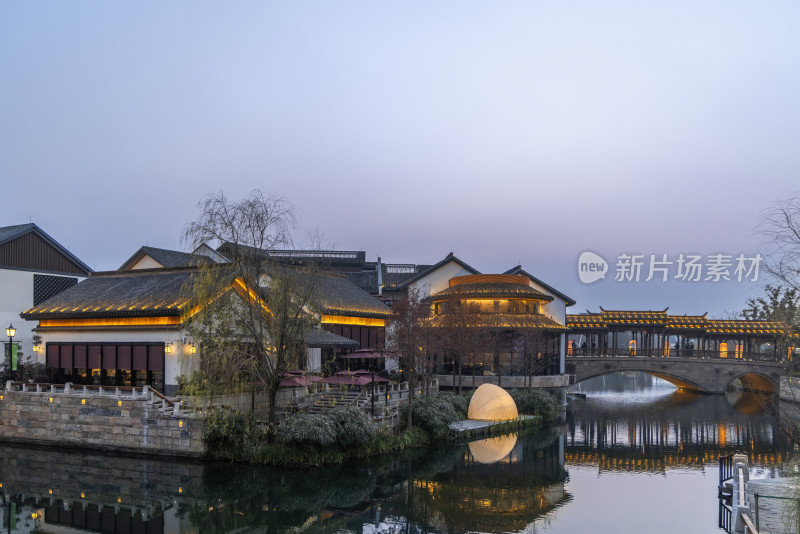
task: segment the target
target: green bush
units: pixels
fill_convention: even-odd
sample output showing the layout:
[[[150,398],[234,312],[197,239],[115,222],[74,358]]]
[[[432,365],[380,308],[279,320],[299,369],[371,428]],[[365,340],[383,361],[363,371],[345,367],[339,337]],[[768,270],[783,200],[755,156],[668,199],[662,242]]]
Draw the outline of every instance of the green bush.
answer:
[[[468,414],[469,404],[472,393],[459,395],[451,392],[440,392],[435,395],[437,395],[444,400],[450,403],[459,414],[461,419],[466,419]]]
[[[335,423],[331,418],[321,414],[305,414],[299,413],[288,417],[280,423],[277,430],[278,438],[283,442],[288,444],[303,445],[310,445],[327,447],[335,443],[337,439],[337,431]]]
[[[554,422],[559,416],[562,410],[555,397],[546,391],[541,389],[526,389],[511,390],[510,394],[517,406],[518,412],[522,414],[535,415],[541,416],[543,422]]]
[[[452,433],[449,424],[463,419],[464,415],[453,404],[460,403],[459,396],[451,394],[438,393],[425,396],[415,397],[412,404],[412,424],[424,430],[434,439],[442,438]],[[401,422],[407,419],[408,404],[401,407]]]
[[[376,428],[370,417],[365,411],[354,406],[339,405],[330,410],[326,416],[331,419],[334,425],[336,434],[335,443],[341,447],[347,447],[364,443],[372,439],[376,433]]]
[[[244,449],[261,446],[266,440],[266,431],[259,428],[252,414],[246,415],[239,412],[230,412],[219,409],[214,409],[207,416],[203,436],[213,452],[232,458],[236,458],[244,453]]]

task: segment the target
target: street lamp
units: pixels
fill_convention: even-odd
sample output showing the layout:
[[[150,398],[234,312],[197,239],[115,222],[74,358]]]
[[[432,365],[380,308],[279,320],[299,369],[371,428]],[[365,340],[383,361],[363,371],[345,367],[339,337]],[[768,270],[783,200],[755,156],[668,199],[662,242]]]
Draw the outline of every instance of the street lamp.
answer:
[[[11,368],[11,374],[12,382],[14,377],[13,375],[13,364],[12,360],[13,356],[12,353],[13,349],[12,348],[13,338],[16,332],[16,330],[11,323],[6,330],[6,334],[9,339],[8,350],[9,366]]]

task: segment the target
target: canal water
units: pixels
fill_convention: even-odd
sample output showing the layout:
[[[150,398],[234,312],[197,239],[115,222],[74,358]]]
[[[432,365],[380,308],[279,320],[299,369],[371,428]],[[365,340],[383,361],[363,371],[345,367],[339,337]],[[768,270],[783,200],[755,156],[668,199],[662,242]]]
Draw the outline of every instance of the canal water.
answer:
[[[565,422],[555,430],[517,434],[459,444],[448,444],[341,466],[304,470],[278,470],[236,465],[169,462],[0,446],[0,490],[3,495],[3,531],[52,533],[101,532],[112,533],[241,533],[260,532],[449,533],[472,532],[586,533],[718,533],[718,457],[736,451],[749,452],[758,477],[773,477],[789,464],[794,446],[775,420],[768,398],[737,391],[724,396],[704,396],[675,390],[670,384],[643,374],[612,375],[580,385],[587,398],[572,398]]]

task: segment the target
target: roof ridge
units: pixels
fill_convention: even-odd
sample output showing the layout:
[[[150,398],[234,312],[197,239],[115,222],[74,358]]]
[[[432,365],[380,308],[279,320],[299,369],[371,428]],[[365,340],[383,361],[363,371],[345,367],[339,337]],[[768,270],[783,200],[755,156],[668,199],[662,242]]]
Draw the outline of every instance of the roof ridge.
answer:
[[[172,272],[178,272],[192,270],[199,270],[201,266],[179,266],[175,267],[162,267],[142,269],[104,271],[92,272],[89,276],[94,278],[99,277],[126,276],[132,276],[152,274]],[[210,267],[218,264],[213,264],[211,265],[205,265],[205,267]],[[219,264],[223,266],[228,264]]]

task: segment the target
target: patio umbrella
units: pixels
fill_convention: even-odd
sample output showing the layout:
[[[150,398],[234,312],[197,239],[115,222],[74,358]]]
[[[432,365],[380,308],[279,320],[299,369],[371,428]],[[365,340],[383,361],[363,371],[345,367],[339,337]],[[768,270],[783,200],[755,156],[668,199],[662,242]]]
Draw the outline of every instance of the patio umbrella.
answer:
[[[386,357],[389,354],[373,349],[366,348],[362,349],[358,349],[351,353],[344,355],[339,356],[340,359],[377,359]]]
[[[323,380],[327,383],[343,385],[357,385],[361,386],[370,384],[373,382],[371,373],[367,372],[340,371],[329,377]],[[375,376],[374,383],[384,382],[388,382],[388,380],[379,376]]]
[[[298,374],[291,372],[285,374],[283,379],[279,384],[279,386],[286,387],[305,387],[311,384],[323,382],[323,379],[319,376],[307,374]]]

